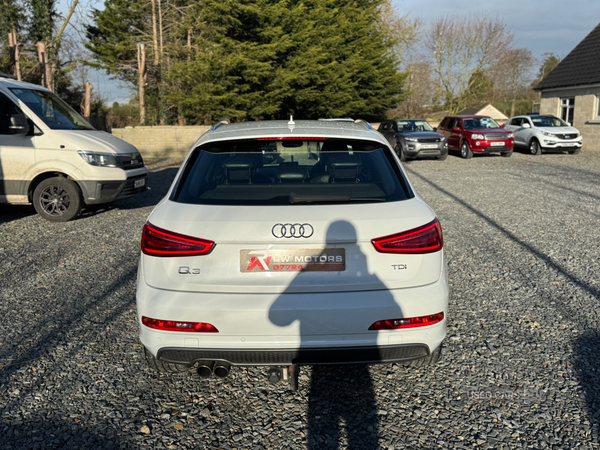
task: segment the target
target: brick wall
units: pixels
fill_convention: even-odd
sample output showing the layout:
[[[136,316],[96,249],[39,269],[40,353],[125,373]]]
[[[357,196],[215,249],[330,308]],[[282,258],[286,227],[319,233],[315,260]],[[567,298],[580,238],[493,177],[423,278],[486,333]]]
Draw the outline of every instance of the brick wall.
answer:
[[[575,98],[575,102],[573,126],[579,130],[583,137],[583,151],[600,151],[600,117],[597,116],[598,110],[598,96],[600,96],[600,87],[588,88],[567,89],[542,93],[540,108],[540,114],[551,114],[560,117],[560,99],[571,97]]]
[[[199,137],[211,127],[208,126],[136,126],[138,127],[112,128],[112,134],[134,145],[141,153],[143,158],[184,157],[188,153],[192,146]]]

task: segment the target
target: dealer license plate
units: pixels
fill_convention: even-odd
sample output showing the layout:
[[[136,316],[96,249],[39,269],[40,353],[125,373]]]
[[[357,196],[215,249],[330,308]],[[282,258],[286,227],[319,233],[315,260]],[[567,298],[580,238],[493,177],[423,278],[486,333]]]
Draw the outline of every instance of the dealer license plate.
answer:
[[[324,271],[345,271],[345,248],[318,248],[316,249],[246,249],[240,250],[240,272],[244,273],[257,272],[289,272]]]
[[[564,143],[560,145],[563,145],[561,146],[568,147],[573,147],[577,145],[573,143]]]
[[[503,141],[501,142],[491,142],[490,146],[503,146],[506,144]]]
[[[425,149],[435,149],[439,147],[435,144],[429,144],[427,145],[423,145],[422,148]]]
[[[145,184],[146,180],[144,179],[134,180],[134,188],[136,188],[140,187],[145,186]]]

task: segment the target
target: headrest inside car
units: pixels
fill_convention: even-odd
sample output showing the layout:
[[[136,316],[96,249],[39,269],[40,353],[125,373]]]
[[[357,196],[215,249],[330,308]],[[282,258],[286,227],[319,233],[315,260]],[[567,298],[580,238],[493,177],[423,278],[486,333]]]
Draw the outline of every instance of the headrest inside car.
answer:
[[[309,177],[309,172],[308,168],[300,166],[281,166],[277,168],[277,178],[279,182],[306,182]]]
[[[250,169],[256,167],[256,160],[254,156],[248,155],[241,155],[230,158],[223,162],[223,167],[226,169]]]
[[[352,181],[357,182],[359,173],[360,173],[362,166],[362,161],[360,157],[356,155],[348,155],[346,156],[331,156],[327,161],[328,172],[331,177],[333,183],[337,180]]]

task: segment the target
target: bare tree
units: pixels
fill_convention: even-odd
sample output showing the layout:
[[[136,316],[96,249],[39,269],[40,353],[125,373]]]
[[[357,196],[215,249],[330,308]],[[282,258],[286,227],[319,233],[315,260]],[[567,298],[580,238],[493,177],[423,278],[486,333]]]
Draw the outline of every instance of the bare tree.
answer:
[[[433,61],[434,69],[438,77],[442,96],[449,110],[452,114],[467,106],[466,101],[473,83],[481,79],[476,73],[486,74],[495,65],[501,60],[504,53],[511,48],[514,37],[505,24],[501,19],[474,15],[467,16],[450,16],[437,19],[425,34],[424,46]]]
[[[21,81],[20,58],[19,43],[17,34],[13,25],[13,31],[8,34],[9,42],[9,50],[11,62],[11,65],[13,69],[13,73],[17,78],[17,80]]]
[[[510,91],[511,105],[510,117],[514,116],[515,112],[515,103],[524,79],[531,71],[535,60],[530,50],[525,48],[519,48],[521,49],[508,50],[505,54],[502,64],[505,68]]]
[[[147,80],[146,63],[146,57],[145,44],[140,43],[137,45],[138,55],[138,67],[137,65],[138,75],[139,102],[140,116],[140,125],[144,125],[146,118],[145,90]]]
[[[159,61],[159,46],[158,42],[157,23],[156,2],[160,0],[151,0],[152,12],[152,18],[153,40],[154,48],[153,46],[154,60],[154,65],[158,67]]]
[[[409,92],[406,100],[398,104],[398,106],[387,113],[389,119],[398,118],[424,118],[428,112],[432,109],[433,98],[436,90],[436,82],[433,69],[430,63],[422,58],[418,55],[411,55],[403,67],[409,74],[405,82],[404,89]]]
[[[402,15],[390,0],[385,0],[379,8],[380,16],[379,24],[380,30],[395,42],[394,51],[398,63],[404,62],[404,54],[415,46],[423,22],[417,18],[411,18],[409,14]]]

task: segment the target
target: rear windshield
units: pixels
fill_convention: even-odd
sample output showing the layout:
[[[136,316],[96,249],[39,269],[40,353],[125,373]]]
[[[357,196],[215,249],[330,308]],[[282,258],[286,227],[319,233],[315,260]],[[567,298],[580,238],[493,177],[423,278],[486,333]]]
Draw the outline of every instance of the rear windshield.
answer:
[[[181,203],[228,205],[266,205],[364,203],[398,201],[409,199],[414,195],[387,147],[375,141],[347,139],[253,139],[212,142],[203,145],[193,151],[171,196],[171,200]]]

